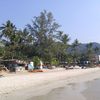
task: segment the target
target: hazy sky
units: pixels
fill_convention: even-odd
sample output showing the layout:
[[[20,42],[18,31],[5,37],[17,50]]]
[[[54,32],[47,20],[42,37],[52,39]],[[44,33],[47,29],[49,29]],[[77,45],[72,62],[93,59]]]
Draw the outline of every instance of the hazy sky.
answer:
[[[77,39],[76,38],[81,42],[87,43],[88,42],[99,42],[100,44],[100,0],[0,0],[0,26],[3,22],[4,23],[9,19],[19,28],[23,28],[27,23],[31,23],[31,19],[35,16],[38,16],[42,10],[43,12],[44,8],[45,10],[50,11],[53,13],[54,17],[59,24],[62,25],[62,30],[71,37],[71,42],[75,40],[73,39]]]

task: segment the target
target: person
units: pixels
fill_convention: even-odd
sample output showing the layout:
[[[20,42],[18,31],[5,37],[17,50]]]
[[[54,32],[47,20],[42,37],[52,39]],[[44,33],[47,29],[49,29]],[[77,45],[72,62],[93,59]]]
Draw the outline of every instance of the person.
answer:
[[[31,63],[32,62],[29,62],[28,67],[28,71],[33,71],[34,67]]]
[[[43,69],[43,63],[44,62],[40,61],[40,69]]]

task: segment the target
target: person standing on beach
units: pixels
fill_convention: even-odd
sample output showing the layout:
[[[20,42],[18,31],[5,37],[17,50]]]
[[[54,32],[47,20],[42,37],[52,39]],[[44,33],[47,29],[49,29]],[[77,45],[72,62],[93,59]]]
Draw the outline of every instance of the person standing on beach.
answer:
[[[34,62],[29,62],[28,67],[28,71],[33,71],[34,68],[33,63]]]

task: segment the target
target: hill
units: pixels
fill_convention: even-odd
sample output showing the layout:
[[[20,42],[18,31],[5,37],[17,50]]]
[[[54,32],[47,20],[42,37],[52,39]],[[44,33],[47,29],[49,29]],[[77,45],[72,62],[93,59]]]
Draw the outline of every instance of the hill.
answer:
[[[87,49],[87,44],[89,43],[84,43],[86,44],[83,43],[79,44],[80,45],[76,48],[77,50],[77,52],[82,53],[86,53]],[[97,54],[100,54],[100,44],[95,42],[92,42],[92,45],[94,46],[92,46],[94,50],[96,47],[99,48],[99,52],[98,50]],[[70,46],[68,49],[69,54],[70,53],[72,53],[72,48]]]

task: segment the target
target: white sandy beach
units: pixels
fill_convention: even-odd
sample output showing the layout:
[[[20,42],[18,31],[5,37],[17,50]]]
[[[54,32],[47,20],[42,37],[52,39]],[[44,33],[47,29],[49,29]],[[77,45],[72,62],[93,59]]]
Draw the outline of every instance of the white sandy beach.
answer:
[[[94,79],[100,78],[100,68],[98,67],[96,68],[80,69],[64,70],[65,69],[61,70],[53,70],[48,72],[38,73],[32,73],[26,74],[14,75],[2,77],[0,79],[0,100],[27,100],[34,96],[44,95],[45,94],[51,91],[52,89],[65,86],[66,84],[77,83],[81,82],[90,81]]]

